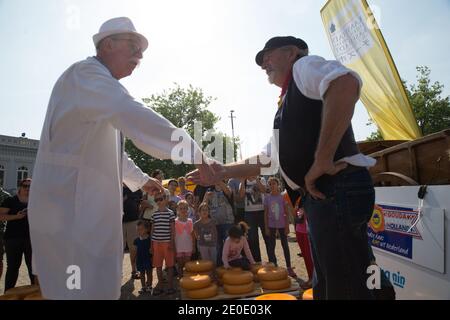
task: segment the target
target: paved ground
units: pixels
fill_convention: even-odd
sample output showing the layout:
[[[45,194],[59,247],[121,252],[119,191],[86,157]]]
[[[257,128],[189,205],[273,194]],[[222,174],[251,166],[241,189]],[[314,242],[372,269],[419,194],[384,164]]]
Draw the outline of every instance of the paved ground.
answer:
[[[149,294],[140,295],[138,292],[141,288],[140,280],[132,280],[130,276],[131,274],[131,268],[129,260],[129,255],[125,254],[123,267],[122,288],[122,292],[121,299],[128,300],[135,300],[137,299],[142,300],[165,299],[179,299],[179,293],[171,296],[162,296],[154,297]],[[289,235],[289,243],[292,265],[295,271],[300,278],[306,280],[307,276],[306,269],[302,258],[297,255],[300,251],[297,243],[295,239],[295,235],[292,224],[291,227],[291,232]],[[25,262],[23,261],[20,271],[17,286],[28,285],[29,283]],[[279,265],[285,267],[285,261],[280,241],[278,239],[276,247],[276,254]],[[3,294],[4,290],[4,280],[6,269],[6,258],[4,255],[4,271],[0,281],[0,294]],[[261,243],[260,241],[263,262],[268,261],[264,243],[260,235]],[[153,286],[155,286],[157,282],[156,271],[154,271],[153,278]]]

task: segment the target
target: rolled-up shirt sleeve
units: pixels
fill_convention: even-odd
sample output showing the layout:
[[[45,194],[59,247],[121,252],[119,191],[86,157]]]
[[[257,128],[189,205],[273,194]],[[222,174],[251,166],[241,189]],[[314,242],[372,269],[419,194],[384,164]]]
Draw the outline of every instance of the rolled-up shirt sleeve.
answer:
[[[353,75],[358,80],[359,84],[358,97],[359,97],[363,82],[359,75],[354,71],[346,67],[336,60],[325,60],[324,58],[317,56],[307,56],[298,60],[293,67],[293,77],[296,84],[301,93],[305,95],[306,97],[317,100],[323,100],[326,93],[332,81],[344,75],[349,74]]]

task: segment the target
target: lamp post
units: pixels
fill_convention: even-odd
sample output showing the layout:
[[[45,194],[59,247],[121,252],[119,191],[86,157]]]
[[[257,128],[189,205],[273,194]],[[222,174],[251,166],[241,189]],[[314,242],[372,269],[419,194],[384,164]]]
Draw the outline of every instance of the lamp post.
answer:
[[[234,118],[235,118],[233,114],[234,112],[234,110],[231,110],[230,112],[231,114],[230,119],[231,117],[232,134],[233,151],[233,157],[235,162],[237,161],[236,156],[235,149],[234,151],[235,146],[235,142],[234,127]]]

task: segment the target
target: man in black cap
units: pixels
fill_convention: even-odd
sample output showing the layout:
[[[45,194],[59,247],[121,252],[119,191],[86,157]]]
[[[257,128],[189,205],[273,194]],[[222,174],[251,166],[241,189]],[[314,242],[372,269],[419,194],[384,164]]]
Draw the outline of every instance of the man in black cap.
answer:
[[[256,56],[256,63],[266,72],[269,82],[281,88],[279,106],[274,122],[275,148],[278,152],[279,167],[293,204],[300,195],[304,196],[304,205],[308,220],[315,270],[313,289],[315,299],[372,299],[373,295],[366,285],[368,276],[367,271],[372,255],[367,236],[367,225],[373,210],[375,194],[370,174],[366,168],[375,165],[375,160],[360,153],[354,138],[351,122],[356,102],[359,98],[362,82],[357,73],[347,68],[337,61],[328,61],[318,56],[309,56],[306,42],[298,38],[287,36],[271,38]],[[217,178],[258,175],[265,165],[260,160],[255,166],[256,161],[254,157],[252,163],[247,160],[223,166],[222,170],[217,170]],[[197,171],[189,175],[194,181],[201,181]]]

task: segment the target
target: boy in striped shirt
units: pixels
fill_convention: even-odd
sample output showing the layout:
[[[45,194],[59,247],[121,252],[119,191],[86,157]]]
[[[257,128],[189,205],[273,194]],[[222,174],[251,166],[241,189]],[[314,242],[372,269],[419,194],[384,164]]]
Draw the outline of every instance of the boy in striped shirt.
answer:
[[[154,199],[158,207],[158,208],[153,214],[150,220],[152,224],[151,234],[152,238],[152,243],[151,248],[153,255],[153,265],[157,271],[158,283],[153,291],[153,295],[159,295],[163,293],[162,287],[163,279],[162,267],[164,261],[168,272],[167,276],[168,286],[167,294],[174,294],[175,292],[173,285],[173,271],[175,252],[175,213],[169,209],[167,207],[168,198],[164,192],[155,195]]]

